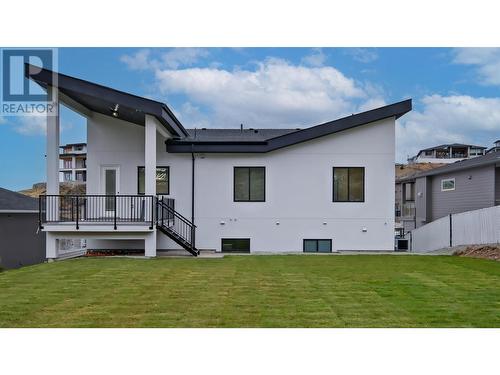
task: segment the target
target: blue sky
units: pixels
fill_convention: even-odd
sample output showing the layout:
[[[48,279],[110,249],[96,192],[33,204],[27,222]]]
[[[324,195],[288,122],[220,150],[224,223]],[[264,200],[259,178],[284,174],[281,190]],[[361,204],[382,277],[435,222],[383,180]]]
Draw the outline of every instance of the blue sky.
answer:
[[[250,127],[306,127],[346,115],[408,98],[413,98],[414,110],[397,122],[397,160],[401,162],[421,148],[448,142],[467,142],[489,146],[500,137],[500,49],[396,48],[203,48],[160,49],[156,48],[60,48],[58,55],[60,72],[132,93],[166,102],[186,127],[238,127],[241,122]],[[0,117],[0,186],[15,190],[31,187],[33,183],[45,180],[45,143],[43,118],[28,118]],[[85,120],[68,110],[63,110],[61,117],[61,143],[86,141]]]

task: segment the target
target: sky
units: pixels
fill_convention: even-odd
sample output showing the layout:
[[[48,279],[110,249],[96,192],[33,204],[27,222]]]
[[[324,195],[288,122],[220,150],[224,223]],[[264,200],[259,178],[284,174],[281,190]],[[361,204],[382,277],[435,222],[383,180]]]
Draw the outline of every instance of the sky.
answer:
[[[489,146],[500,137],[500,48],[172,48],[59,48],[58,53],[58,70],[62,73],[167,103],[185,127],[237,128],[243,123],[245,127],[262,128],[303,128],[409,98],[413,99],[413,110],[396,122],[396,161],[403,162],[420,149],[440,144],[458,142]],[[0,187],[16,190],[28,188],[34,183],[45,181],[45,119],[41,117],[0,117]],[[61,144],[86,141],[85,119],[64,107],[61,113]]]

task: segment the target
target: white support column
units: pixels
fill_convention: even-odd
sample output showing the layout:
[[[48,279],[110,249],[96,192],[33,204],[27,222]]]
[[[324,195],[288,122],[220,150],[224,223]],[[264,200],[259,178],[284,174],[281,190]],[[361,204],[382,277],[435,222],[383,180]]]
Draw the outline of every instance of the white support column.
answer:
[[[146,234],[144,242],[145,254],[146,257],[156,257],[157,253],[157,234],[155,229],[154,231],[147,234]]]
[[[145,115],[145,190],[145,195],[149,195],[156,196],[156,126],[157,120],[153,116]],[[154,228],[153,232],[145,238],[145,256],[152,257],[156,257],[156,229]],[[154,211],[149,214],[154,215]]]
[[[58,89],[48,86],[47,90],[52,93],[52,97],[55,98],[54,105],[57,106],[57,115],[47,115],[47,130],[46,161],[47,171],[46,194],[51,195],[59,195],[59,136],[60,132],[59,117],[59,104],[57,92]]]
[[[72,180],[75,181],[76,181],[76,157],[74,156],[72,156]]]
[[[53,259],[57,259],[59,251],[58,246],[59,248],[59,242],[55,235],[47,231],[46,236],[46,258],[50,260]]]

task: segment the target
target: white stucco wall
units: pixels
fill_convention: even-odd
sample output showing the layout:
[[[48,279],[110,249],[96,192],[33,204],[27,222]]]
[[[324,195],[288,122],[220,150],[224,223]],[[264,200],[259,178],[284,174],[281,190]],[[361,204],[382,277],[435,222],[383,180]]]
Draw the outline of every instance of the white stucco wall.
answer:
[[[332,239],[333,250],[393,250],[394,206],[394,171],[395,139],[394,119],[388,119],[264,154],[212,154],[196,155],[195,221],[197,226],[196,244],[198,248],[220,250],[221,238],[251,238],[251,252],[302,252],[303,239]],[[87,193],[102,193],[100,186],[100,169],[102,165],[120,165],[120,194],[137,194],[137,166],[144,165],[144,127],[96,114],[88,123]],[[175,199],[175,209],[187,217],[191,217],[191,154],[166,154],[164,138],[157,134],[157,165],[170,167],[170,197]],[[266,202],[233,202],[233,166],[266,166]],[[365,203],[332,203],[333,166],[365,167]],[[158,249],[179,247],[159,232],[158,237]],[[114,244],[108,241],[89,245],[111,248]],[[140,248],[142,244],[131,242],[126,246]],[[118,246],[124,248],[123,242]]]

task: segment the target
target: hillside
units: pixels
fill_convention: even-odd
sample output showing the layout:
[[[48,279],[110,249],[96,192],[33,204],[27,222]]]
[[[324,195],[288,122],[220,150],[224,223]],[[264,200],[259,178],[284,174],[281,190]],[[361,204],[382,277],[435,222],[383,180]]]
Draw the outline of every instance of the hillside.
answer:
[[[69,195],[73,194],[77,195],[81,195],[86,193],[86,184],[77,182],[61,182],[60,185],[60,194],[65,195]],[[35,183],[32,188],[20,191],[18,192],[28,196],[36,198],[40,195],[46,193],[46,183]]]

